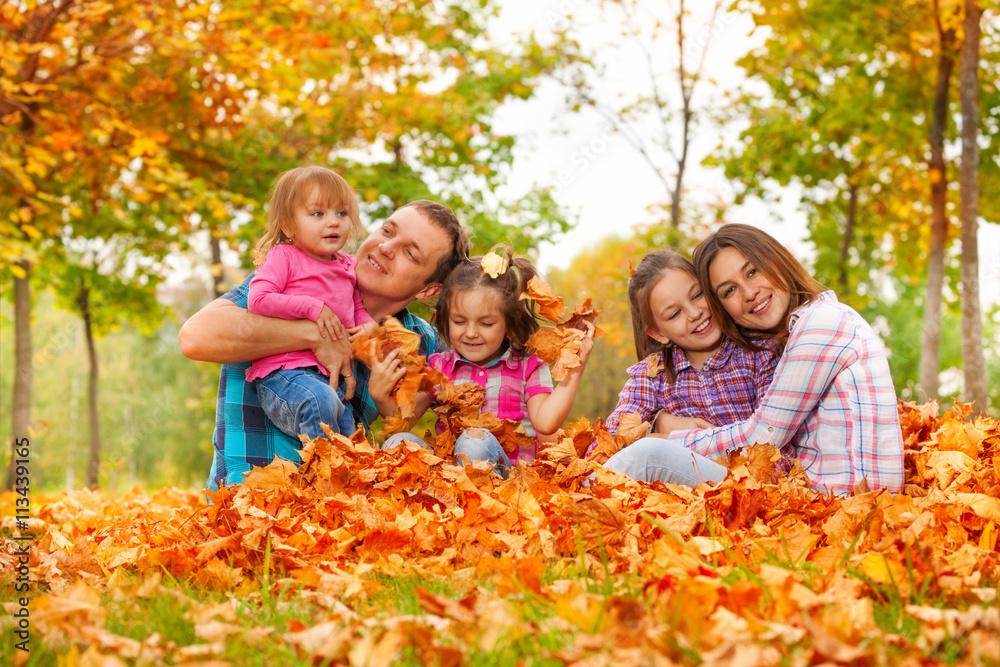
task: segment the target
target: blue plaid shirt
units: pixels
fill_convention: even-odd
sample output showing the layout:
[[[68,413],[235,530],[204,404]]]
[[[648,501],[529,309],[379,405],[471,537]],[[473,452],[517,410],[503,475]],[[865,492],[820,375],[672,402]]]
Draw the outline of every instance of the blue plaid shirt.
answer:
[[[245,373],[251,362],[234,364],[223,364],[221,368],[217,405],[216,426],[213,436],[214,456],[207,487],[215,492],[223,482],[230,485],[242,483],[244,474],[256,466],[262,467],[279,457],[299,464],[299,450],[302,443],[279,430],[265,415],[260,405],[254,384],[246,382]],[[367,431],[380,415],[368,392],[370,369],[355,361],[354,372],[357,384],[354,396],[350,402],[356,419],[360,419]],[[405,328],[420,335],[421,339],[419,353],[425,356],[446,349],[436,330],[425,321],[403,309],[395,316]],[[247,308],[249,287],[253,272],[242,283],[223,296],[239,307]]]

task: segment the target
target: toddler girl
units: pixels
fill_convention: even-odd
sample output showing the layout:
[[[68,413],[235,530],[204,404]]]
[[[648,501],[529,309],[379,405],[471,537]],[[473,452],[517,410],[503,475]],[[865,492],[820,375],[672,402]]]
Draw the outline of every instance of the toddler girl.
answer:
[[[293,169],[281,175],[272,189],[267,231],[257,244],[258,257],[264,256],[249,287],[248,309],[252,313],[286,319],[309,319],[317,322],[321,335],[339,339],[346,328],[372,322],[362,303],[356,282],[354,257],[340,253],[347,241],[361,232],[358,203],[350,185],[339,175],[326,167],[310,166]],[[324,435],[320,422],[345,435],[350,435],[355,429],[350,406],[330,383],[336,379],[318,361],[310,349],[270,356],[254,361],[246,373],[247,381],[254,381],[264,413],[281,430],[295,438],[300,434],[313,438]]]
[[[504,249],[503,261],[498,271],[483,263],[483,257],[473,257],[460,264],[444,281],[435,316],[435,325],[452,350],[429,356],[428,363],[456,383],[475,382],[486,389],[486,401],[481,410],[491,412],[497,417],[521,422],[529,436],[550,435],[559,429],[572,407],[587,360],[593,347],[594,326],[586,321],[587,332],[581,343],[581,363],[554,389],[548,365],[524,346],[538,326],[531,301],[519,299],[536,270],[526,258],[512,259],[510,249]],[[456,440],[455,453],[471,460],[483,460],[493,463],[497,472],[506,478],[509,467],[518,461],[529,462],[537,455],[537,443],[530,449],[520,448],[507,455],[495,437],[483,429],[468,429]],[[373,366],[370,394],[384,416],[399,412],[389,393],[404,373],[395,351]],[[430,405],[432,397],[421,393],[416,400],[416,415],[422,414]],[[391,437],[384,446],[393,447],[404,439],[424,443],[408,432]]]
[[[637,412],[643,421],[655,422],[652,436],[668,434],[672,430],[713,427],[739,421],[751,415],[771,380],[777,360],[770,346],[751,351],[736,345],[713,319],[693,265],[687,258],[670,250],[658,250],[647,253],[628,282],[628,293],[636,352],[639,362],[628,369],[628,380],[620,393],[618,405],[606,421],[610,433],[617,433],[622,416]]]

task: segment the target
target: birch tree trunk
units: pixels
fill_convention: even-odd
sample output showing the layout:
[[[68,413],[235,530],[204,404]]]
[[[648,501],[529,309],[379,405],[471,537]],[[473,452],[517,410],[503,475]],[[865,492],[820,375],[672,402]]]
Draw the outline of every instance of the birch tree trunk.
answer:
[[[962,156],[960,176],[961,205],[960,209],[962,252],[961,265],[961,310],[963,366],[965,378],[965,400],[973,404],[974,413],[987,409],[987,395],[979,285],[978,234],[979,191],[978,176],[979,148],[977,143],[979,127],[979,102],[978,79],[981,10],[975,0],[965,0],[964,39],[961,55],[960,90],[962,125]]]
[[[931,184],[931,220],[927,269],[927,279],[923,326],[923,346],[921,352],[918,381],[918,388],[926,399],[935,399],[939,392],[940,355],[941,344],[942,298],[945,273],[945,255],[949,224],[946,211],[947,199],[947,176],[944,148],[947,125],[950,79],[954,65],[953,51],[955,34],[953,29],[943,30],[939,24],[940,50],[931,129],[929,138],[931,155],[929,163],[929,176]]]

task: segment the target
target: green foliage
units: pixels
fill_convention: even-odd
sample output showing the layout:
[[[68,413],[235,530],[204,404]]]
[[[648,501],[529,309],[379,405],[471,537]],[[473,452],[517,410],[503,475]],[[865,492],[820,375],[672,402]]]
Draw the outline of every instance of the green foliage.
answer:
[[[167,322],[148,335],[134,325],[123,325],[96,343],[101,367],[99,402],[103,444],[102,486],[124,490],[136,483],[152,488],[168,484],[183,487],[204,485],[211,462],[218,365],[193,363],[179,353],[176,322]],[[33,486],[37,491],[57,491],[65,488],[71,478],[75,487],[84,485],[87,451],[87,354],[81,319],[54,306],[53,296],[43,295],[36,298],[33,327],[36,342],[32,359],[34,385],[32,446],[45,455],[32,460]],[[10,305],[0,303],[0,354],[5,372],[0,375],[0,394],[8,398],[12,386],[13,324]],[[0,436],[5,442],[10,435],[10,420],[0,421]]]

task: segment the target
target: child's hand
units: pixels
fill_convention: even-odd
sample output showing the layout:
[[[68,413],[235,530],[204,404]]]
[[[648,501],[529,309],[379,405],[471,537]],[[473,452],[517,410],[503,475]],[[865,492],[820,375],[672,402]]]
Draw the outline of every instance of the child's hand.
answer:
[[[675,416],[662,410],[654,421],[653,431],[649,436],[661,435],[665,437],[673,431],[696,429],[715,428],[715,425],[701,418]]]
[[[368,386],[369,395],[384,417],[399,411],[397,406],[394,411],[395,402],[392,398],[392,392],[398,382],[405,374],[405,370],[399,358],[399,349],[391,351],[382,361],[375,361],[371,367],[371,373]],[[382,411],[384,406],[387,411]]]
[[[332,340],[337,340],[346,335],[346,331],[341,321],[332,311],[328,306],[324,305],[316,322],[319,327],[319,332],[322,337],[328,337]]]
[[[377,323],[374,321],[370,321],[354,327],[347,328],[346,331],[349,338],[353,342],[359,335],[364,334],[370,336],[374,336],[378,327]]]
[[[584,332],[584,336],[580,341],[579,348],[580,352],[579,357],[580,361],[580,365],[571,370],[582,374],[594,346],[594,339],[596,332],[595,326],[587,320],[583,320],[580,324],[587,328]],[[580,327],[573,327],[578,329]]]

